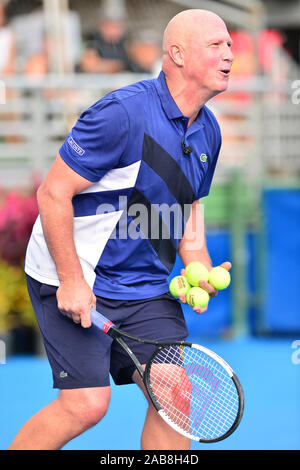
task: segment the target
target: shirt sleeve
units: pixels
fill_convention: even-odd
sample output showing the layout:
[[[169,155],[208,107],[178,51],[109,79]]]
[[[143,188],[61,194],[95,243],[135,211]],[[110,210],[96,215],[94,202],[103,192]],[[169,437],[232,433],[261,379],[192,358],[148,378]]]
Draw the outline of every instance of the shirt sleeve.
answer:
[[[118,101],[102,99],[82,113],[72,130],[68,133],[66,138],[59,151],[61,158],[76,172],[91,182],[97,182],[111,169],[117,166],[127,144],[129,127],[128,116],[125,109]]]
[[[212,147],[212,156],[209,162],[209,166],[202,186],[201,186],[199,195],[198,196],[199,199],[207,196],[209,193],[217,162],[221,147],[222,141],[221,133],[219,125],[215,121],[214,137]]]

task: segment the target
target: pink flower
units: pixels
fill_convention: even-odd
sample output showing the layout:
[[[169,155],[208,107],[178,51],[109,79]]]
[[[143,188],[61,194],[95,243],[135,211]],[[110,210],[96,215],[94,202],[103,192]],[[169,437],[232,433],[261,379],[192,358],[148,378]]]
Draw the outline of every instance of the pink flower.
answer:
[[[33,225],[38,214],[38,208],[36,198],[36,190],[34,190],[28,195],[24,195],[13,190],[4,196],[2,195],[3,202],[0,206],[0,258],[18,266],[22,262],[25,256],[26,249]]]

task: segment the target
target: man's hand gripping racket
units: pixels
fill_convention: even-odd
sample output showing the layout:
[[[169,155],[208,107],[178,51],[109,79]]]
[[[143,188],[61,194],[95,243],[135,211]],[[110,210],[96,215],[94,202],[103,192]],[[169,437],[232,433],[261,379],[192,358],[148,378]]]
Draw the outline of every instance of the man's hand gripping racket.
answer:
[[[244,405],[244,397],[242,388],[238,379],[228,364],[216,354],[203,346],[186,342],[161,342],[147,340],[135,337],[117,328],[111,321],[95,310],[91,308],[91,317],[92,323],[119,343],[131,358],[142,379],[148,394],[154,406],[162,418],[176,431],[190,439],[205,443],[217,442],[229,436],[238,426],[242,417]],[[141,342],[156,345],[155,349],[148,361],[144,370],[136,357],[121,337],[129,338]]]

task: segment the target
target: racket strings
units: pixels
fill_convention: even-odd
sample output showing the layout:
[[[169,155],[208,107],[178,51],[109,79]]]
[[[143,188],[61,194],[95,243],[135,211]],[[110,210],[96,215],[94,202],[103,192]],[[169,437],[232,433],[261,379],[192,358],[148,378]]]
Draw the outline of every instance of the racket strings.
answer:
[[[158,403],[171,420],[182,429],[200,439],[214,439],[226,433],[232,426],[236,418],[239,407],[239,397],[234,382],[222,365],[203,351],[187,346],[172,345],[160,349],[153,359],[150,371],[150,386]]]

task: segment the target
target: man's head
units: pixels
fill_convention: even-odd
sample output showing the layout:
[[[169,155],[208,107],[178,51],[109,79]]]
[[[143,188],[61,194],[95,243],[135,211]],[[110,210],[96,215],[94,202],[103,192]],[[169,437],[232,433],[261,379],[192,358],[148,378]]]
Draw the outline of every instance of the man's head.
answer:
[[[233,55],[230,48],[232,42],[224,21],[213,12],[197,9],[183,11],[177,15],[170,21],[165,30],[163,40],[163,49],[164,53],[163,62],[163,69],[167,77],[171,78],[173,76],[189,85],[194,89],[202,90],[209,98],[227,89],[230,69],[233,61]]]

